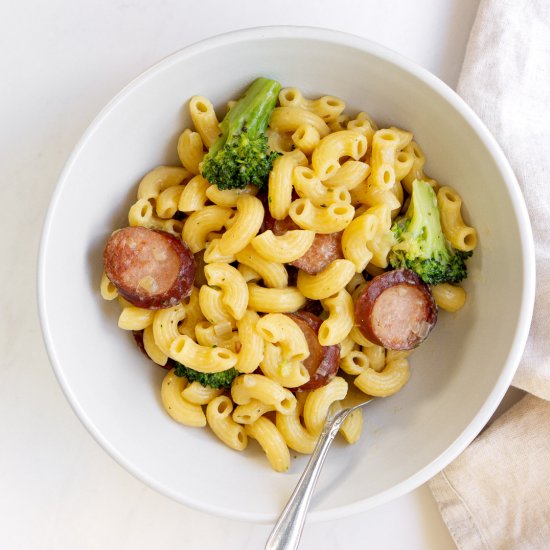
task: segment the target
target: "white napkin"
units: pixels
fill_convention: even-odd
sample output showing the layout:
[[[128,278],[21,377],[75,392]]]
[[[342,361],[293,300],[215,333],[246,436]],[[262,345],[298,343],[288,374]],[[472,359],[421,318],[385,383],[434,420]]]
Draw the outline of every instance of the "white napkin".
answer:
[[[484,431],[460,457],[430,482],[430,487],[452,536],[460,549],[550,549],[550,0],[482,0],[470,37],[457,91],[482,119],[503,148],[521,185],[530,215],[535,240],[537,267],[537,285],[534,317],[526,350],[512,384],[530,393]]]

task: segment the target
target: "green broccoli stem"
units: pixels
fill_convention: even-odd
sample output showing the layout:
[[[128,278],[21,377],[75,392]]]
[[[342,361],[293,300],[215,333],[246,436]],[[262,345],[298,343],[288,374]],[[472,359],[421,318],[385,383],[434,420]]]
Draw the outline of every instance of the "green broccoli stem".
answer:
[[[267,128],[271,114],[276,105],[281,86],[280,82],[263,77],[259,77],[251,84],[244,94],[229,111],[220,124],[222,134],[210,148],[209,153],[211,157],[224,147],[225,143],[234,139],[242,132],[246,133],[249,139],[254,139],[264,134]]]
[[[435,256],[441,255],[445,256],[449,254],[446,243],[441,227],[440,215],[436,196],[431,186],[423,181],[415,180],[413,183],[413,194],[414,200],[412,200],[406,215],[410,220],[407,231],[409,233],[425,240],[424,249],[430,251],[430,255]]]

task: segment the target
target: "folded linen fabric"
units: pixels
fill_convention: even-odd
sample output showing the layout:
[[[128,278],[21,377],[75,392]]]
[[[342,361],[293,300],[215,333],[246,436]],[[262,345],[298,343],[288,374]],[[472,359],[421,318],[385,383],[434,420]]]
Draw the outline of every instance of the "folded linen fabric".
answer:
[[[468,45],[457,91],[488,126],[507,156],[522,188],[531,220],[535,243],[537,267],[537,284],[534,317],[524,355],[512,384],[532,394],[525,397],[484,431],[456,461],[430,481],[430,487],[454,540],[460,549],[550,549],[550,0],[481,0]]]
[[[528,549],[550,549],[550,402],[531,395],[527,395],[500,417],[449,466],[429,482],[443,517],[456,544],[462,550],[478,549],[505,550]]]

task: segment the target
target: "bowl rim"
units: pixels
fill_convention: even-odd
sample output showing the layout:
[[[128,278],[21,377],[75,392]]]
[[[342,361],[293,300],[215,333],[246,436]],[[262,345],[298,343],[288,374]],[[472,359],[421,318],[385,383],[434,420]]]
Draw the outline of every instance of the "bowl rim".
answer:
[[[491,417],[508,389],[520,361],[527,340],[534,306],[535,290],[535,254],[531,225],[523,196],[513,170],[496,140],[477,115],[456,92],[430,72],[405,56],[387,47],[357,35],[327,28],[292,25],[275,25],[254,27],[222,33],[193,43],[166,56],[135,77],[118,92],[96,115],[72,150],[57,181],[43,224],[38,254],[38,264],[36,285],[39,316],[42,334],[52,369],[71,407],[84,426],[101,447],[128,472],[148,486],[178,502],[203,512],[235,520],[265,523],[274,521],[278,515],[235,511],[200,501],[178,493],[154,479],[134,464],[130,458],[121,455],[111,443],[99,432],[73,392],[57,358],[56,347],[51,335],[45,301],[45,273],[46,255],[50,240],[50,232],[57,206],[73,166],[92,135],[103,120],[141,84],[154,77],[172,64],[210,49],[225,45],[262,39],[297,38],[320,41],[351,47],[382,59],[415,76],[451,104],[474,130],[495,160],[510,195],[518,224],[523,258],[521,267],[523,277],[522,300],[510,352],[494,387],[473,419],[447,449],[420,470],[395,486],[370,497],[349,504],[321,510],[311,510],[308,516],[309,521],[328,521],[360,513],[408,493],[426,482],[449,464],[471,443]]]

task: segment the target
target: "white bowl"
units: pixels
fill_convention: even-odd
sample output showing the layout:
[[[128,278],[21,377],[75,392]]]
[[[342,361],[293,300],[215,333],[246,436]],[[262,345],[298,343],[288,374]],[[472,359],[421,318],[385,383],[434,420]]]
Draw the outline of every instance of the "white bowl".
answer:
[[[427,155],[427,174],[460,190],[469,220],[478,228],[480,245],[470,262],[467,306],[457,314],[443,314],[428,341],[413,355],[411,381],[398,395],[369,405],[362,439],[355,446],[333,445],[314,497],[310,519],[325,520],[360,512],[418,487],[452,461],[480,431],[505,393],[519,361],[528,333],[534,297],[534,254],[529,222],[520,189],[502,152],[483,124],[455,93],[431,74],[391,51],[360,38],[328,30],[292,27],[272,27],[239,31],[200,42],[166,58],[132,82],[103,109],[82,138],[67,163],[50,205],[42,236],[38,279],[40,312],[44,336],[55,373],[76,414],[106,451],[139,479],[176,500],[206,512],[251,521],[273,521],[295,485],[308,458],[293,459],[289,474],[274,473],[254,442],[243,454],[228,449],[207,431],[184,427],[167,418],[159,399],[159,387],[164,373],[139,352],[130,335],[116,328],[117,306],[103,301],[98,290],[102,267],[102,248],[113,229],[126,225],[126,215],[142,175],[157,165],[177,162],[175,142],[180,131],[189,124],[185,101],[194,94],[203,94],[220,107],[260,74],[278,79],[283,85],[300,87],[306,95],[331,94],[344,98],[352,109],[368,111],[376,120],[412,130]]]

